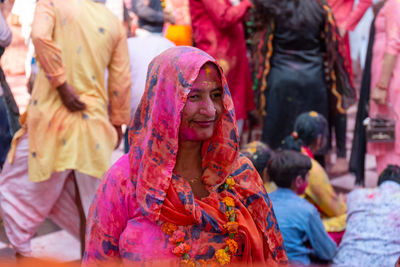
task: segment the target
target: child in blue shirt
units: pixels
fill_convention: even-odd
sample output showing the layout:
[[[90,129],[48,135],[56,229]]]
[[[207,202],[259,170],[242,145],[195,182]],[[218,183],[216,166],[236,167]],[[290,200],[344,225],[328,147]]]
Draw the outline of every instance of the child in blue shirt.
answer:
[[[298,195],[303,194],[308,184],[308,173],[311,167],[311,162],[310,158],[298,152],[292,151],[283,151],[277,153],[270,161],[267,168],[269,177],[279,186],[277,190],[269,194],[275,213],[285,244],[288,258],[292,263],[308,265],[311,262],[310,257],[326,260],[330,260],[334,257],[336,250],[336,245],[326,232],[323,225],[318,211],[314,206]],[[307,245],[311,244],[311,248]]]

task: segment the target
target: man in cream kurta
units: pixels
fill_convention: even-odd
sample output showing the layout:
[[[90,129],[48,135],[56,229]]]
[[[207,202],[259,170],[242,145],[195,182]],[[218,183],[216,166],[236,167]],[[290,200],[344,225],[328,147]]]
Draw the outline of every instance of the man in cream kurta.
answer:
[[[32,38],[40,68],[33,90],[22,129],[15,135],[8,159],[0,176],[0,203],[7,235],[11,243],[18,253],[28,257],[31,253],[30,240],[43,220],[48,216],[61,226],[77,236],[79,232],[79,213],[75,204],[76,188],[86,215],[100,179],[110,166],[112,150],[119,144],[122,134],[121,125],[128,123],[130,115],[130,84],[129,57],[125,32],[120,22],[103,4],[88,0],[42,0],[37,3],[32,29]],[[108,91],[105,87],[105,72],[108,68]]]

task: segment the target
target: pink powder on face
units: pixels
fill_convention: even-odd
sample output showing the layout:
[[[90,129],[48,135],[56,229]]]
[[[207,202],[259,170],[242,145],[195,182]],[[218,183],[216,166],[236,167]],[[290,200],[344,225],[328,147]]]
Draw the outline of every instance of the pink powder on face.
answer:
[[[188,99],[183,110],[179,136],[180,136],[180,140],[201,141],[211,138],[219,117],[222,111],[222,98],[215,91],[221,90],[221,82],[220,75],[217,69],[214,65],[206,64],[201,70],[192,87],[193,88],[188,97]]]
[[[184,127],[186,128],[181,128],[180,133],[180,138],[182,141],[193,140],[198,140],[198,136],[196,131],[195,130],[190,128],[191,127]]]

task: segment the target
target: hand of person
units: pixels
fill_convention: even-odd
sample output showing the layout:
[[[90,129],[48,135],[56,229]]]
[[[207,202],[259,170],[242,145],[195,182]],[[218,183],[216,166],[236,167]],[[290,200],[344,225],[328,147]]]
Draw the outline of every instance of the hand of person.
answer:
[[[120,146],[122,139],[123,135],[121,126],[113,125],[117,132],[117,144],[115,148],[116,149]]]
[[[165,22],[167,22],[171,24],[175,24],[176,22],[175,18],[174,17],[171,13],[167,12],[164,12],[164,18]]]
[[[86,108],[86,105],[80,100],[73,87],[72,87],[66,82],[56,88],[59,94],[64,105],[72,112],[83,110]]]
[[[399,257],[395,265],[395,267],[400,267],[400,257]]]
[[[340,27],[338,28],[339,34],[342,38],[343,37],[346,35],[347,31],[344,27]]]
[[[377,87],[375,87],[371,93],[371,98],[376,104],[381,105],[385,104],[386,102],[387,90],[382,89]]]

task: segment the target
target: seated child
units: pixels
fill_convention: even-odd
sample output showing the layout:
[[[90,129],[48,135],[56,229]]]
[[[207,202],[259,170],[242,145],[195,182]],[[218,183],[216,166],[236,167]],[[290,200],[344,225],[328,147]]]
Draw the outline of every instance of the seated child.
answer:
[[[303,194],[308,182],[308,174],[311,167],[311,162],[310,158],[298,152],[288,150],[279,152],[270,160],[267,169],[269,177],[279,186],[277,190],[269,194],[284,241],[288,258],[291,263],[298,263],[306,265],[310,264],[310,256],[325,260],[330,260],[334,257],[336,250],[336,245],[326,232],[321,220],[319,213],[315,207],[304,199],[297,195]],[[308,242],[311,246],[311,248],[306,247]]]
[[[281,147],[284,150],[294,150],[302,153],[310,158],[312,163],[312,167],[310,171],[309,183],[305,191],[305,198],[310,202],[315,205],[322,215],[325,227],[337,244],[339,244],[344,232],[346,225],[346,205],[344,199],[338,196],[331,185],[327,174],[324,169],[314,158],[314,154],[320,154],[326,145],[328,137],[328,124],[326,120],[322,115],[315,112],[307,112],[300,115],[296,120],[294,127],[294,132],[283,140]]]

